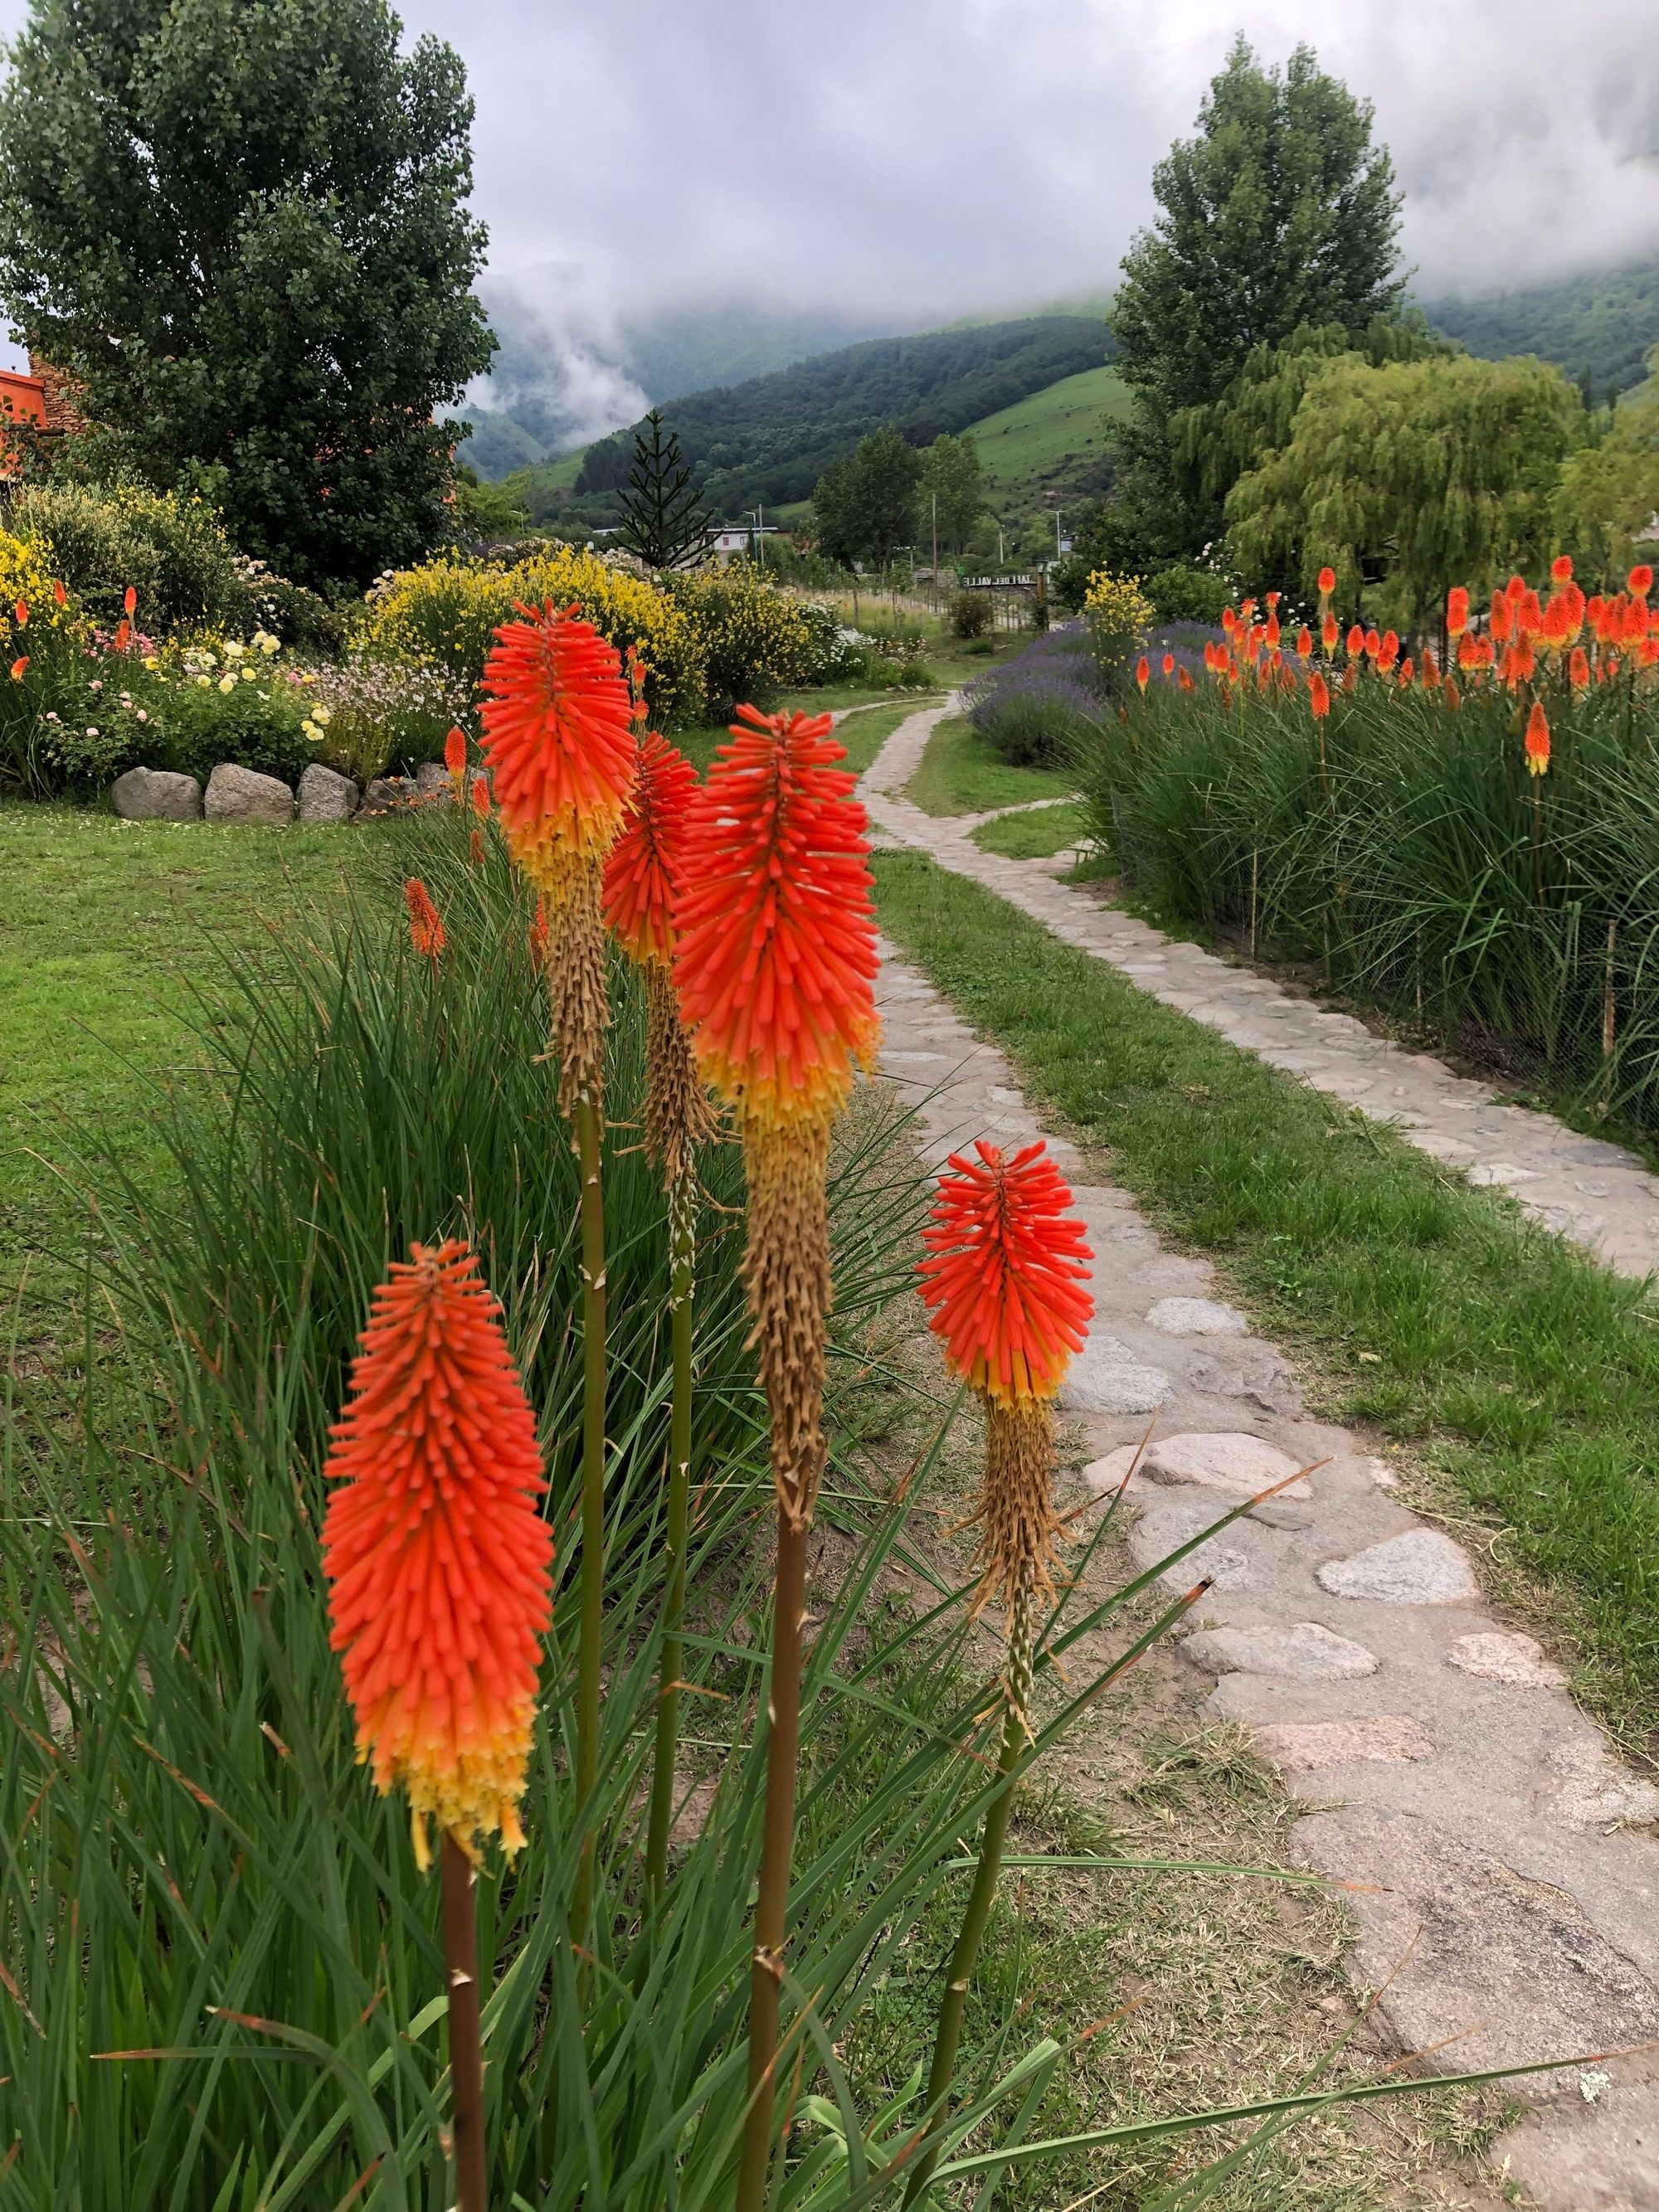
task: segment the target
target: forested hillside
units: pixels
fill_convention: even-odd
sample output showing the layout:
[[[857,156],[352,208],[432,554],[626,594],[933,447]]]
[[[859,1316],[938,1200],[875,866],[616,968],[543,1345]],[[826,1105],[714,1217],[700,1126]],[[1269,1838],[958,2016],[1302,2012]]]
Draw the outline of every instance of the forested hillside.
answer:
[[[759,501],[771,507],[809,496],[825,466],[870,430],[890,422],[914,444],[927,444],[941,432],[955,433],[1066,377],[1100,365],[1111,349],[1108,332],[1093,319],[1060,315],[860,343],[733,386],[688,395],[666,411],[686,457],[702,474],[708,505],[718,513],[736,513]],[[579,496],[612,489],[624,481],[632,433],[624,431],[589,448],[576,487]]]
[[[1643,379],[1645,356],[1659,341],[1659,259],[1511,291],[1422,302],[1428,320],[1478,356],[1494,359],[1528,352],[1561,365],[1597,404]]]

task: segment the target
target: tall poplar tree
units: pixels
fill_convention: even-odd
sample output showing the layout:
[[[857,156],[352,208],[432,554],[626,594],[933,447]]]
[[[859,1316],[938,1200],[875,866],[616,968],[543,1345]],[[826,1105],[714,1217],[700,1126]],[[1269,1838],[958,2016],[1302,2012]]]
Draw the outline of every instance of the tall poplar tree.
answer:
[[[1372,108],[1320,69],[1312,50],[1298,46],[1284,70],[1264,70],[1241,34],[1200,107],[1197,136],[1176,142],[1152,173],[1158,216],[1131,245],[1109,320],[1121,347],[1116,364],[1137,404],[1121,447],[1128,466],[1124,498],[1142,509],[1148,530],[1164,529],[1166,555],[1189,553],[1220,532],[1219,501],[1176,456],[1182,413],[1218,402],[1258,349],[1277,347],[1302,326],[1337,326],[1358,337],[1376,319],[1397,314],[1405,292],[1396,244],[1400,203],[1389,152],[1372,140]]]
[[[74,379],[120,465],[155,485],[198,490],[220,507],[238,544],[307,583],[356,583],[418,553],[440,532],[459,426],[434,419],[488,363],[495,343],[472,290],[486,236],[468,213],[472,109],[460,60],[447,45],[426,36],[400,52],[401,24],[384,0],[33,0],[0,97],[0,307],[32,347]]]

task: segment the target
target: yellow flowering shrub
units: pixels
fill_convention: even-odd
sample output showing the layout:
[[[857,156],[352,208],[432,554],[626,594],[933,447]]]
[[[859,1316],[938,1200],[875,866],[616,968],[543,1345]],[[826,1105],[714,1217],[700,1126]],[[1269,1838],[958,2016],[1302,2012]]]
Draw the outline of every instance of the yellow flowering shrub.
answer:
[[[668,578],[667,589],[689,618],[702,663],[708,710],[714,720],[727,720],[739,702],[766,708],[783,690],[812,682],[821,653],[817,634],[799,604],[744,562]]]
[[[496,626],[513,618],[517,605],[577,605],[582,615],[620,652],[637,643],[648,665],[647,694],[655,719],[667,725],[696,720],[703,704],[702,661],[688,615],[670,594],[598,556],[573,548],[555,547],[507,568],[448,554],[381,579],[370,592],[358,639],[367,652],[437,663],[471,688],[478,684]]]
[[[1139,578],[1097,570],[1090,577],[1082,608],[1091,651],[1104,671],[1111,672],[1121,667],[1138,649],[1155,618],[1155,610]]]

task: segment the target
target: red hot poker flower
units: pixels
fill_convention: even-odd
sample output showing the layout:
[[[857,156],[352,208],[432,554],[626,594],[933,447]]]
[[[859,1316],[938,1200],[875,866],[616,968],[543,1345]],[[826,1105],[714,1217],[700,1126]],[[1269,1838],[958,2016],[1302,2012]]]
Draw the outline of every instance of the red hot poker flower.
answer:
[[[1446,610],[1446,626],[1449,637],[1455,639],[1462,636],[1468,629],[1469,603],[1469,592],[1465,586],[1455,586],[1449,590]]]
[[[1365,649],[1365,632],[1358,623],[1351,626],[1345,641],[1346,649],[1350,659],[1356,659]]]
[[[350,1377],[350,1401],[334,1428],[326,1472],[333,1484],[321,1534],[332,1633],[356,1719],[359,1753],[382,1792],[399,1784],[409,1791],[417,1860],[429,1863],[428,1818],[470,1850],[497,1832],[509,1854],[524,1841],[517,1809],[526,1785],[541,1644],[550,1620],[550,1534],[535,1502],[546,1488],[532,1413],[508,1353],[500,1313],[466,1245],[453,1239],[434,1249],[416,1244],[376,1291]]]
[[[125,592],[123,603],[125,614],[130,617],[136,612],[137,593],[135,587],[129,586]]]
[[[864,808],[850,800],[854,777],[832,766],[845,752],[831,738],[829,716],[765,715],[744,706],[706,782],[692,794],[687,811],[683,884],[674,903],[676,981],[704,1078],[755,1123],[776,1127],[807,1121],[826,1127],[848,1092],[855,1068],[872,1065],[879,1033],[871,985],[878,967]]]
[[[21,656],[15,659],[10,667],[10,678],[15,682],[21,682],[29,665],[29,656]]]
[[[583,863],[600,860],[617,833],[634,769],[631,704],[615,650],[571,607],[560,611],[550,605],[500,628],[484,670],[483,746],[490,767],[495,799],[514,856],[555,904],[562,902]]]
[[[1558,556],[1552,562],[1550,573],[1552,579],[1558,585],[1565,584],[1572,579],[1573,565],[1571,556],[1563,555]]]
[[[1326,678],[1321,672],[1316,670],[1310,672],[1308,680],[1308,692],[1310,711],[1316,720],[1322,719],[1329,714],[1330,697]]]
[[[26,601],[20,599],[15,605],[14,611],[15,623],[18,627],[26,626],[28,621],[29,611]]]
[[[465,733],[457,726],[452,726],[446,737],[444,747],[444,763],[451,776],[459,781],[465,771],[466,764],[467,747]]]
[[[480,822],[488,819],[490,811],[490,797],[489,783],[482,774],[475,776],[471,788],[471,803],[474,814]]]
[[[1328,598],[1335,592],[1337,580],[1334,569],[1328,565],[1322,568],[1318,573],[1317,589],[1322,599]]]
[[[674,944],[672,903],[681,875],[688,805],[699,785],[695,769],[672,744],[655,731],[647,732],[638,744],[636,772],[618,836],[607,859],[603,888],[606,923],[628,956],[640,964],[671,960]]]
[[[1534,701],[1530,709],[1526,726],[1524,742],[1528,770],[1530,775],[1537,778],[1548,771],[1551,754],[1551,739],[1547,716],[1541,702]]]
[[[1590,681],[1590,671],[1588,655],[1583,647],[1574,647],[1571,651],[1569,661],[1569,678],[1571,687],[1576,690],[1586,688]]]
[[[411,944],[416,953],[435,960],[445,949],[447,939],[442,921],[420,878],[407,878],[404,890],[409,913]]]
[[[1148,687],[1151,672],[1148,658],[1143,654],[1138,659],[1135,672],[1136,682],[1143,696]]]
[[[943,1340],[948,1364],[975,1389],[1005,1407],[1054,1395],[1072,1357],[1081,1348],[1094,1305],[1086,1285],[1091,1255],[1066,1184],[1039,1140],[1006,1159],[998,1147],[981,1139],[975,1145],[978,1160],[954,1154],[940,1180],[923,1242],[929,1254],[919,1269],[922,1298],[932,1310],[929,1326]]]
[[[1632,596],[1638,599],[1645,598],[1651,590],[1654,579],[1654,570],[1649,564],[1639,564],[1631,569],[1627,577],[1627,588]]]

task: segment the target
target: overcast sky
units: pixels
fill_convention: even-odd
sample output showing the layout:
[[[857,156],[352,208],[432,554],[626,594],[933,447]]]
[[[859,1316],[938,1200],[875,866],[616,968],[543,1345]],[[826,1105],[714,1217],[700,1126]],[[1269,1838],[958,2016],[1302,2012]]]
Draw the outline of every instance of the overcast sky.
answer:
[[[465,58],[477,100],[477,206],[491,229],[491,270],[508,276],[550,262],[579,264],[593,298],[636,317],[653,305],[740,296],[924,325],[957,313],[1106,289],[1132,232],[1150,216],[1149,170],[1174,136],[1189,131],[1201,94],[1245,11],[1232,0],[406,0],[406,26],[447,37]],[[1263,59],[1280,62],[1299,38],[1374,106],[1407,193],[1404,241],[1424,290],[1480,289],[1620,258],[1659,243],[1659,39],[1649,0],[1251,0],[1249,33]],[[0,29],[17,27],[25,0],[0,0]]]

